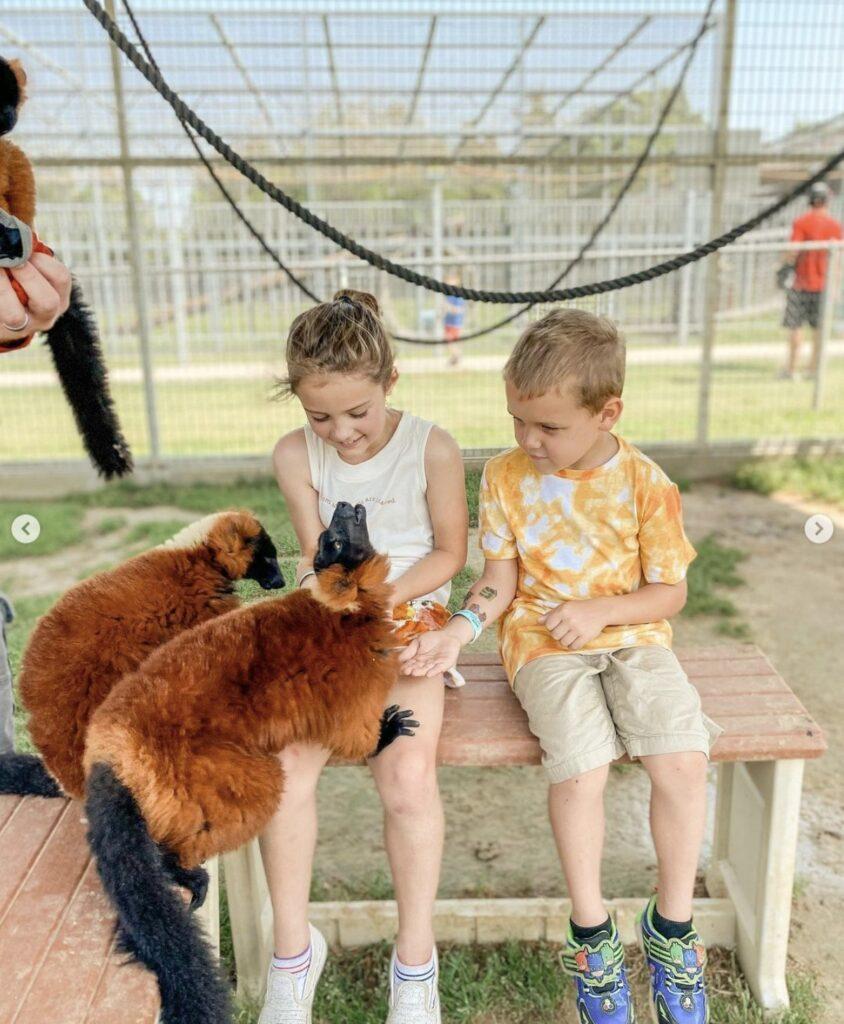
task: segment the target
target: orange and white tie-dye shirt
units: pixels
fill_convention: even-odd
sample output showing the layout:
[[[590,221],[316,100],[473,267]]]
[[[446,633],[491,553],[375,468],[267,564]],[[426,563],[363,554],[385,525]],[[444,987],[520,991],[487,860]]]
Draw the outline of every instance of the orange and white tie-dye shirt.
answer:
[[[628,594],[646,583],[674,584],[682,581],[696,553],[684,532],[679,491],[659,466],[624,439],[614,434],[620,447],[614,456],[600,467],[587,470],[562,470],[555,474],[542,474],[519,447],[491,458],[484,467],[479,504],[479,544],[486,559],[518,559],[517,596],[498,624],[501,656],[511,683],[521,666],[547,654],[571,653],[537,620],[564,601]],[[672,630],[666,619],[645,624],[610,625],[579,651],[594,651],[646,645],[671,646]]]

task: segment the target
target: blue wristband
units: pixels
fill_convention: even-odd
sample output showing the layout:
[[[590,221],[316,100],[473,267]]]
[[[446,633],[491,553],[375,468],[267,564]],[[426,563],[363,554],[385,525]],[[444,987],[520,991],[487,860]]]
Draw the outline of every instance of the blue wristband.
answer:
[[[478,639],[481,634],[483,627],[481,620],[476,613],[467,608],[463,608],[453,614],[451,618],[459,617],[463,617],[469,622],[472,627],[473,633],[472,641],[473,643]]]

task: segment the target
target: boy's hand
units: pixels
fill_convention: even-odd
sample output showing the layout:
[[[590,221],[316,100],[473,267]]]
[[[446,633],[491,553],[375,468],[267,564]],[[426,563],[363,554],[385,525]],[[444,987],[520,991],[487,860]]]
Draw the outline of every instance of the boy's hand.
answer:
[[[410,676],[433,676],[442,673],[455,666],[462,646],[460,639],[456,635],[437,630],[425,633],[411,641],[399,656],[403,674]]]
[[[546,626],[553,637],[570,650],[577,650],[598,636],[607,624],[607,614],[601,598],[594,599],[565,601],[539,619],[540,623]]]

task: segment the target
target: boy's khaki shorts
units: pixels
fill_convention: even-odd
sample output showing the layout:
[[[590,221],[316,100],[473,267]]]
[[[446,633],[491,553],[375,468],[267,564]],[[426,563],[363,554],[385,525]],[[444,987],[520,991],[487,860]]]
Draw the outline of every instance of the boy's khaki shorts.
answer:
[[[513,691],[527,713],[531,731],[538,737],[543,753],[542,763],[552,784],[608,764],[627,753],[632,759],[648,755],[695,751],[709,755],[710,745],[723,730],[702,713],[700,699],[671,649],[653,645],[606,651],[547,655],[530,662],[517,672]]]

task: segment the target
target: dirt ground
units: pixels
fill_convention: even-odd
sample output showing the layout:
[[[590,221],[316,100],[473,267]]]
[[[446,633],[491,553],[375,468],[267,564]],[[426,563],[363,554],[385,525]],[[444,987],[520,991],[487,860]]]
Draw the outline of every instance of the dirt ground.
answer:
[[[844,650],[844,511],[782,494],[771,498],[709,484],[696,486],[683,497],[687,530],[694,542],[713,532],[721,542],[742,549],[748,557],[738,568],[747,585],[730,593],[755,643],[762,647],[826,732],[830,750],[823,759],[807,763],[790,952],[796,964],[815,968],[822,982],[844,966],[844,825],[842,673]],[[546,785],[539,768],[443,769],[440,776],[447,817],[447,840],[440,892],[443,897],[466,895],[564,895],[564,888],[545,814]],[[366,770],[328,769],[320,785],[320,837],[315,874],[315,897],[387,897],[391,893],[381,835],[381,809]],[[608,897],[646,893],[655,878],[654,852],[646,829],[648,789],[644,773],[634,768],[614,771],[607,795],[608,826],[604,864],[605,891]],[[188,520],[196,517],[176,508],[91,510],[91,526],[101,519],[124,515],[127,523],[120,529],[36,562],[0,562],[0,578],[14,595],[53,593],[73,584],[85,571],[121,557],[122,539],[135,523],[151,519]],[[712,620],[680,619],[674,626],[677,647],[723,641]],[[836,535],[825,546],[808,543],[802,528],[808,513],[824,510],[836,520]],[[817,1024],[838,1024],[841,1017],[831,1010]]]

